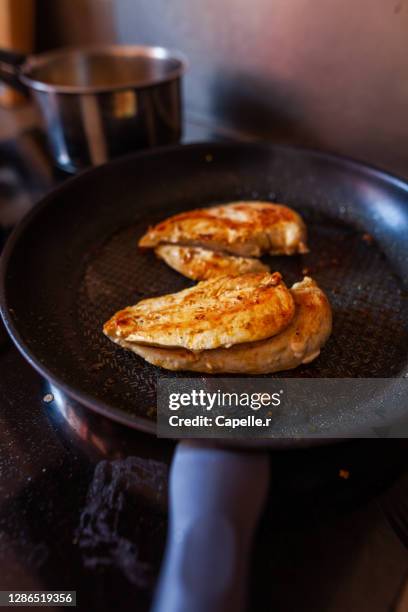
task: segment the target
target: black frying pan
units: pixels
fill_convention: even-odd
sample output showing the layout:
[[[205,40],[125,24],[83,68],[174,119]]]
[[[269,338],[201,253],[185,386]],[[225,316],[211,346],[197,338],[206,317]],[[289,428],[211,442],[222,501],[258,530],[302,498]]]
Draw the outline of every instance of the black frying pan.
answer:
[[[282,272],[289,285],[307,271],[327,292],[334,311],[334,333],[316,362],[281,375],[309,377],[399,377],[406,371],[408,352],[407,280],[408,276],[408,185],[399,179],[349,160],[306,150],[260,145],[203,144],[177,147],[129,157],[92,170],[63,184],[30,213],[10,238],[1,260],[1,308],[4,321],[17,346],[38,371],[85,405],[127,425],[154,433],[155,429],[155,389],[158,370],[132,354],[116,347],[100,333],[103,322],[115,311],[142,298],[182,289],[188,282],[150,254],[138,253],[136,242],[148,225],[184,209],[239,199],[269,199],[293,205],[305,218],[309,229],[311,253],[306,256],[273,258],[269,263]],[[246,580],[252,535],[267,489],[269,473],[268,455],[189,446],[184,442],[177,447],[170,480],[170,516],[168,541],[153,612],[241,612],[245,606]],[[372,413],[351,406],[340,414],[335,405],[324,414],[325,426],[351,436],[374,423]],[[391,399],[386,417],[391,424],[400,416]],[[278,446],[280,439],[260,440],[264,446]],[[292,437],[285,445],[300,444]]]
[[[1,311],[10,335],[27,359],[42,374],[85,405],[127,425],[153,433],[155,429],[155,388],[157,375],[165,373],[115,345],[101,334],[102,325],[115,311],[142,298],[179,290],[190,282],[148,253],[139,253],[136,242],[149,225],[179,211],[220,202],[242,199],[264,199],[287,203],[297,209],[308,223],[311,253],[305,256],[270,258],[271,267],[282,272],[288,284],[301,279],[306,270],[326,290],[334,310],[333,335],[317,360],[284,376],[321,377],[394,377],[406,370],[408,354],[408,304],[405,281],[408,277],[408,185],[400,179],[347,159],[307,150],[258,144],[203,144],[179,146],[124,158],[89,171],[66,182],[38,204],[13,233],[1,258]],[[343,431],[351,435],[370,423],[370,413],[350,410],[341,416]],[[325,416],[335,430],[339,417],[335,409]],[[388,422],[396,418],[390,401]],[[272,438],[267,444],[275,445],[279,442]]]

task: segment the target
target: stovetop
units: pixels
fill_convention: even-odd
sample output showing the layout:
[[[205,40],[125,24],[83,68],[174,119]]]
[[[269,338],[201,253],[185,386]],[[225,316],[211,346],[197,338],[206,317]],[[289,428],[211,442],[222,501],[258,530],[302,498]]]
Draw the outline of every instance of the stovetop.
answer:
[[[132,431],[88,411],[42,380],[17,352],[0,325],[0,586],[2,590],[21,589],[76,590],[80,610],[148,610],[165,543],[167,516],[167,482],[174,444]],[[403,610],[408,573],[407,530],[400,518],[408,492],[407,439],[349,441],[326,448],[271,453],[272,484],[255,545],[251,586],[251,610],[365,611]],[[0,241],[4,241],[9,230],[35,201],[65,177],[52,171],[41,134],[35,129],[0,145]],[[186,140],[214,140],[214,135],[206,126],[189,124]]]

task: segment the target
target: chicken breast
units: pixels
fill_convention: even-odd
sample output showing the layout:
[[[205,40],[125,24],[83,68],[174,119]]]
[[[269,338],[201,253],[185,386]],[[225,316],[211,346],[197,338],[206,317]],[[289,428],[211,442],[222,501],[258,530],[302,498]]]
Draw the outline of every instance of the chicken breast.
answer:
[[[154,248],[162,244],[175,244],[183,246],[197,246],[234,255],[245,257],[258,257],[268,253],[274,255],[282,254],[287,255],[307,252],[306,237],[306,227],[300,215],[290,208],[281,204],[266,202],[236,202],[228,204],[193,210],[170,217],[152,228],[140,239],[139,246],[145,248]]]
[[[225,348],[195,352],[183,349],[168,349],[145,346],[126,342],[122,345],[131,350],[152,364],[170,370],[180,370],[210,373],[263,374],[288,370],[310,362],[318,356],[322,347],[330,336],[332,327],[332,315],[330,305],[324,293],[311,278],[305,277],[302,282],[296,283],[290,290],[296,306],[296,312],[290,324],[280,333],[272,337],[256,342],[247,343]]]
[[[244,275],[229,277],[221,277],[200,282],[195,286],[173,294],[144,300],[115,314],[104,326],[104,333],[119,344],[132,343],[168,347],[181,347],[196,351],[227,347],[245,342],[263,339],[279,333],[289,324],[295,313],[295,307],[292,295],[283,282],[280,273],[249,273]]]
[[[176,245],[164,244],[156,247],[155,252],[158,257],[165,261],[169,266],[192,280],[204,280],[218,276],[244,274],[250,272],[269,272],[269,267],[256,258],[247,258],[230,255],[197,247],[182,246]]]

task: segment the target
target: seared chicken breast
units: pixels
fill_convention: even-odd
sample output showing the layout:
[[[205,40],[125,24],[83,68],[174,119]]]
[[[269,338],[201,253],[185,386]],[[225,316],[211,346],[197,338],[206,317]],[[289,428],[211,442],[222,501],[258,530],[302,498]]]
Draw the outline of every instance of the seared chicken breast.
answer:
[[[195,286],[176,293],[154,298],[146,299],[115,314],[104,326],[104,333],[114,341],[123,345],[136,344],[166,347],[181,347],[194,351],[216,349],[259,340],[273,336],[283,331],[289,324],[295,313],[295,305],[292,295],[283,282],[280,273],[250,273],[238,276],[224,276],[200,282]]]
[[[228,348],[219,348],[197,352],[180,348],[161,348],[128,342],[120,342],[124,347],[131,350],[152,364],[170,370],[180,370],[210,373],[266,374],[295,368],[302,364],[309,363],[318,356],[322,347],[330,336],[332,327],[332,315],[330,305],[324,293],[311,278],[305,277],[302,282],[294,284],[290,291],[293,297],[296,309],[295,314],[289,325],[279,333],[263,340],[239,344]]]
[[[306,235],[306,227],[300,215],[290,208],[281,204],[266,202],[247,202],[243,201],[228,204],[193,210],[170,217],[150,229],[139,241],[139,246],[145,248],[155,248],[163,244],[176,244],[182,246],[194,246],[242,257],[259,257],[265,254],[279,255],[277,254],[289,255],[307,252]]]
[[[256,258],[242,257],[235,256],[198,247],[183,246],[167,244],[157,246],[155,250],[156,255],[164,261],[171,267],[188,278],[195,280],[204,280],[218,276],[225,275],[233,275],[242,274],[250,272],[265,272],[269,271],[269,267]]]

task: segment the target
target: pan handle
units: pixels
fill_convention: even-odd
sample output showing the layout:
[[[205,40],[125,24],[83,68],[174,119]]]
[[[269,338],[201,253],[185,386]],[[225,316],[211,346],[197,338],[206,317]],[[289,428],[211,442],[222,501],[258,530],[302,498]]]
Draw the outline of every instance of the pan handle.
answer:
[[[20,67],[27,60],[27,55],[18,52],[0,49],[0,80],[6,83],[21,93],[28,95],[28,87],[22,83],[20,79]]]
[[[166,551],[151,612],[243,612],[247,605],[247,584],[250,555],[253,534],[266,497],[269,479],[269,458],[267,454],[228,450],[181,442],[178,446],[172,464],[170,478],[170,516]]]

